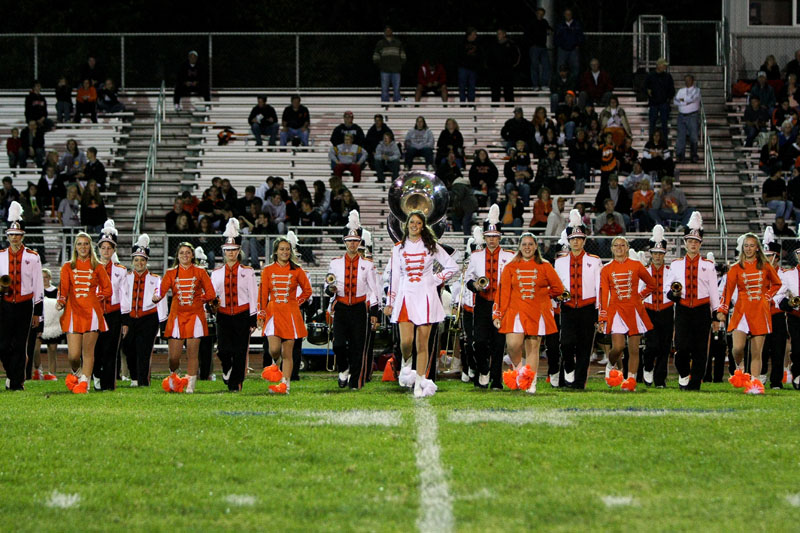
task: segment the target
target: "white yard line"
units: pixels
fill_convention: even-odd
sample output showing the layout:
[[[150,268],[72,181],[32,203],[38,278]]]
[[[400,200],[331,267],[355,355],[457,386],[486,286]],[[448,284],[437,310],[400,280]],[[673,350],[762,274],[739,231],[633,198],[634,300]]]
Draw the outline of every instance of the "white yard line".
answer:
[[[791,506],[796,507],[800,507],[800,493],[797,493],[793,494],[789,494],[786,496],[786,500]]]
[[[76,507],[80,502],[81,498],[78,493],[73,493],[69,494],[60,492],[55,488],[45,503],[48,507],[55,508],[59,508],[63,509]]]
[[[503,423],[515,425],[534,424],[545,424],[555,426],[567,426],[572,424],[567,414],[561,411],[549,410],[531,410],[509,411],[477,410],[458,410],[450,413],[448,420],[453,423],[471,424],[489,422]]]
[[[253,506],[256,502],[256,497],[252,495],[244,494],[230,494],[225,497],[225,501],[230,504],[236,506]]]
[[[402,418],[400,412],[384,410],[379,411],[365,410],[345,410],[343,411],[312,411],[298,412],[297,415],[306,417],[310,419],[307,423],[311,425],[330,425],[353,426],[381,426],[385,427],[398,426],[402,423]]]
[[[441,463],[438,439],[438,423],[436,414],[426,400],[415,400],[414,417],[414,423],[417,431],[416,448],[416,463],[419,474],[419,488],[420,496],[417,526],[419,531],[425,533],[429,532],[446,533],[454,530],[454,522],[452,506],[452,500],[446,475]]]
[[[615,507],[620,507],[636,505],[637,503],[635,499],[631,496],[615,496],[607,495],[602,497],[602,500],[605,505],[610,508]]]

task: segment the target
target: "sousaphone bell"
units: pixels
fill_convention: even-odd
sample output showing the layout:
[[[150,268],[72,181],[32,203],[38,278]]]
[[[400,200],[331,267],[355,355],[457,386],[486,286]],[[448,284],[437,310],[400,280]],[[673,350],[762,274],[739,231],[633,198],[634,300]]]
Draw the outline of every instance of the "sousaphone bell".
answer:
[[[445,231],[447,223],[446,216],[449,203],[449,193],[444,183],[432,173],[419,170],[414,170],[401,175],[392,184],[388,193],[388,201],[390,213],[387,217],[387,228],[390,235],[395,242],[399,242],[403,236],[403,226],[411,212],[417,210],[423,212],[427,219],[427,223],[433,230],[437,237],[441,237]]]

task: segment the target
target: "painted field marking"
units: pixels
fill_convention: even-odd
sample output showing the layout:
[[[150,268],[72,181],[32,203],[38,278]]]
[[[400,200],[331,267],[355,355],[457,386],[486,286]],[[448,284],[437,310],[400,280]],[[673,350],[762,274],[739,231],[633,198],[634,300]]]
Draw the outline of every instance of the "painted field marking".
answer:
[[[585,409],[569,408],[567,409],[486,409],[479,410],[467,409],[458,409],[451,412],[448,417],[448,421],[455,423],[468,424],[494,422],[514,425],[539,424],[561,427],[573,425],[578,417],[663,417],[667,416],[690,417],[711,417],[726,416],[735,412],[731,410],[655,409],[643,408],[611,409]]]
[[[254,416],[275,417],[282,423],[287,423],[307,425],[373,426],[390,427],[402,425],[402,417],[400,412],[384,410],[357,410],[332,411],[334,410],[280,411],[221,411],[220,414],[227,416]]]
[[[253,506],[256,502],[256,497],[252,495],[244,494],[230,494],[225,497],[226,502],[231,505],[238,506]]]
[[[55,488],[45,503],[48,507],[64,509],[77,507],[82,497],[77,493],[62,493]]]
[[[419,474],[420,502],[417,523],[418,530],[424,533],[430,532],[445,533],[452,531],[454,527],[454,520],[452,508],[452,497],[449,490],[449,485],[440,458],[441,453],[438,441],[438,423],[437,416],[426,400],[415,400],[414,419],[417,432],[416,447],[416,463]]]
[[[602,500],[605,505],[610,508],[615,507],[621,507],[628,506],[637,505],[637,501],[632,496],[628,495],[620,496],[615,496],[607,495],[602,497]]]
[[[796,507],[800,507],[800,493],[797,493],[793,494],[789,494],[786,496],[786,500],[791,506]]]

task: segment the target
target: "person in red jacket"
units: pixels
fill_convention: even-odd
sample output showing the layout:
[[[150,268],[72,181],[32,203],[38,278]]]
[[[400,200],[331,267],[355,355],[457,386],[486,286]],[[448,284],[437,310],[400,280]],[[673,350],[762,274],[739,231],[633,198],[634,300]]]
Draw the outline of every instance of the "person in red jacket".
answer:
[[[417,79],[417,84],[415,96],[415,101],[419,102],[424,95],[431,92],[440,95],[443,102],[447,102],[448,96],[446,74],[446,69],[441,63],[437,62],[432,66],[427,60],[418,68]]]
[[[605,71],[600,70],[599,60],[596,57],[590,60],[590,70],[583,73],[579,81],[579,92],[578,104],[581,109],[585,107],[587,103],[599,104],[603,107],[607,106],[614,90],[614,86],[609,74]]]

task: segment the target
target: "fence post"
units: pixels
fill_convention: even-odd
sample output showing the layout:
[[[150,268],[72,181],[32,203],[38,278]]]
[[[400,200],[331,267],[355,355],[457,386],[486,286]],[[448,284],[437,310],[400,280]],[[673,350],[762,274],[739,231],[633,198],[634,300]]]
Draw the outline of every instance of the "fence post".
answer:
[[[123,34],[120,37],[120,88],[125,88],[125,38]]]
[[[213,75],[212,77],[213,63],[213,59],[212,61],[213,53],[212,36],[209,32],[208,39],[208,87],[209,95],[212,87],[212,83]]]
[[[296,89],[299,93],[300,83],[300,38],[299,34],[295,34],[295,45],[296,49],[295,60],[295,71],[296,85]]]
[[[38,79],[39,78],[38,69],[38,36],[34,36],[34,62],[33,66],[34,74],[34,79]]]

